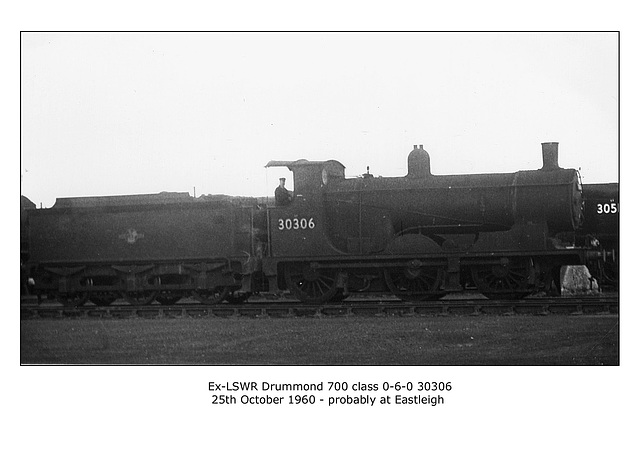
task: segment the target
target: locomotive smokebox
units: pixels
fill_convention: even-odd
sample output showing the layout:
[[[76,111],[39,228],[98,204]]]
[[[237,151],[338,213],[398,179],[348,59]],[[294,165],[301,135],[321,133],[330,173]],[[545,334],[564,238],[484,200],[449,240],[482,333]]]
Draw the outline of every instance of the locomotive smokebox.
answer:
[[[550,170],[559,169],[558,158],[558,142],[543,142],[542,145],[542,149],[543,163],[542,170]]]

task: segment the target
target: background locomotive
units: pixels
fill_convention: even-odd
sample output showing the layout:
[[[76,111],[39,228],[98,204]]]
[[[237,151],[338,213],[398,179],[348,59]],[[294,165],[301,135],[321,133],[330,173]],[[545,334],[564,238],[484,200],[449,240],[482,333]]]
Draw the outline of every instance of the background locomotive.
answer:
[[[576,234],[576,244],[580,246],[596,248],[602,252],[603,257],[590,261],[589,270],[598,280],[601,287],[617,289],[619,278],[619,256],[620,252],[619,235],[619,185],[615,183],[608,183],[604,184],[583,184],[584,214],[584,222]]]
[[[270,161],[266,167],[286,167],[293,173],[294,189],[291,202],[283,206],[261,203],[257,199],[220,196],[194,198],[185,193],[59,199],[51,209],[27,210],[25,219],[29,274],[35,281],[36,293],[54,297],[65,305],[79,305],[89,300],[103,306],[121,297],[134,304],[173,303],[187,295],[206,303],[242,301],[253,293],[289,290],[300,300],[313,303],[340,300],[353,293],[391,293],[403,299],[434,299],[472,286],[488,297],[523,297],[540,290],[558,288],[560,268],[568,264],[601,267],[611,239],[617,239],[618,198],[607,202],[609,214],[592,218],[589,205],[583,214],[583,192],[577,170],[558,167],[558,143],[543,143],[543,168],[506,174],[432,175],[428,153],[416,145],[409,155],[406,177],[375,177],[369,174],[353,179],[345,178],[344,166],[336,161]],[[616,276],[613,267],[602,267],[607,276]],[[597,201],[595,187],[590,201]]]

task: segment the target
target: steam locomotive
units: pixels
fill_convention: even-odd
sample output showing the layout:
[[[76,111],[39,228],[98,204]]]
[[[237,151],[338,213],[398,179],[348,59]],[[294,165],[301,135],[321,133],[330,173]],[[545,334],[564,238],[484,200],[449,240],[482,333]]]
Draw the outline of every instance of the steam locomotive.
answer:
[[[270,161],[265,167],[286,167],[293,173],[294,189],[287,204],[221,195],[193,198],[187,193],[175,193],[58,199],[51,209],[27,209],[23,220],[26,269],[37,294],[55,298],[64,305],[77,306],[88,301],[106,306],[120,297],[137,306],[151,303],[172,304],[186,296],[207,304],[241,302],[253,294],[289,291],[302,302],[319,303],[342,300],[352,294],[392,294],[404,300],[428,300],[472,288],[491,298],[520,298],[539,291],[558,290],[562,265],[589,265],[597,276],[615,277],[618,204],[617,194],[600,203],[608,212],[592,217],[578,171],[558,167],[558,143],[542,143],[543,168],[506,174],[432,175],[429,154],[419,145],[410,152],[406,177],[375,177],[369,173],[350,179],[345,177],[345,168],[339,161]]]

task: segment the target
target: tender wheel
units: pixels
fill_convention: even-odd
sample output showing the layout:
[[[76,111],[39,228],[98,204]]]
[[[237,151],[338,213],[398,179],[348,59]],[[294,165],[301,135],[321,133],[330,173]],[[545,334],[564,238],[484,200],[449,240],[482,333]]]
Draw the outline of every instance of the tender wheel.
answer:
[[[155,296],[155,300],[161,304],[162,305],[168,306],[169,305],[173,305],[181,299],[181,295],[173,294],[169,292],[160,292],[162,293],[157,293],[159,294]]]
[[[317,304],[324,303],[333,299],[337,292],[337,271],[333,269],[315,269],[307,264],[287,264],[284,271],[286,283],[289,289],[300,301]]]
[[[198,301],[203,304],[210,305],[218,304],[227,299],[231,293],[230,287],[219,287],[212,290],[196,290],[193,294],[194,299]]]
[[[117,298],[115,294],[111,293],[93,293],[89,296],[89,300],[98,306],[102,306],[105,307],[111,305]]]
[[[77,293],[57,294],[55,297],[58,302],[65,306],[72,307],[77,307],[81,306],[87,302],[89,298],[87,293],[75,292]]]
[[[398,267],[388,268],[384,270],[384,276],[387,286],[392,293],[402,300],[407,300],[418,301],[439,299],[447,293],[440,290],[443,284],[445,276],[445,272],[442,268],[430,266],[421,266],[419,261],[414,261],[403,267]]]
[[[151,292],[145,291],[140,292],[126,292],[122,294],[125,301],[132,305],[138,306],[151,304],[155,298],[156,294]]]
[[[227,297],[226,301],[231,304],[241,304],[245,302],[251,295],[251,293],[243,292],[245,293],[234,293],[236,292],[232,293]]]
[[[522,298],[534,292],[535,288],[532,275],[533,267],[533,261],[529,258],[521,258],[517,259],[505,259],[499,264],[472,267],[471,272],[474,282],[481,293],[490,299],[506,299],[510,298],[517,299]]]

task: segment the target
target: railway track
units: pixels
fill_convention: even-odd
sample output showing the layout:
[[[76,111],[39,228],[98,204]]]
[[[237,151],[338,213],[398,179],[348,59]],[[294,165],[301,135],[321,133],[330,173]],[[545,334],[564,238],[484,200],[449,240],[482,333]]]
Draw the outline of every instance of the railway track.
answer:
[[[595,296],[578,296],[554,298],[530,298],[518,300],[458,299],[446,299],[435,301],[412,302],[395,300],[352,300],[334,304],[313,305],[292,301],[258,301],[235,305],[229,304],[205,305],[198,303],[189,303],[170,305],[157,305],[135,306],[127,304],[116,304],[109,306],[98,306],[66,307],[54,304],[21,304],[21,319],[62,319],[173,318],[226,318],[243,317],[252,318],[337,317],[372,316],[392,316],[396,317],[465,315],[470,316],[493,315],[608,314],[619,314],[619,295],[608,294]]]

